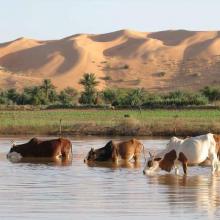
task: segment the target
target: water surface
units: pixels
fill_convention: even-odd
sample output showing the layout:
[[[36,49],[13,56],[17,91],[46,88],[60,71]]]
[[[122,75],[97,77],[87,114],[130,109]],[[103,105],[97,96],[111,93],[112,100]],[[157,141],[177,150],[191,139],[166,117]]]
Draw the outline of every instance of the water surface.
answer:
[[[190,167],[188,176],[183,178],[183,175],[177,176],[163,172],[153,176],[144,176],[142,172],[144,164],[144,160],[139,164],[130,163],[126,164],[123,163],[113,167],[110,163],[87,165],[83,163],[83,158],[91,147],[102,147],[110,138],[92,138],[71,138],[73,146],[73,151],[74,157],[72,163],[66,164],[48,162],[20,163],[12,163],[7,160],[5,156],[9,149],[11,138],[0,138],[0,219],[24,220],[29,219],[61,220],[68,219],[121,219],[171,219],[220,219],[220,175],[211,175],[210,167]],[[167,141],[162,139],[152,140],[147,139],[142,141],[148,150],[158,150],[164,147]],[[14,137],[17,143],[23,143],[29,139]],[[116,138],[115,141],[125,138]]]

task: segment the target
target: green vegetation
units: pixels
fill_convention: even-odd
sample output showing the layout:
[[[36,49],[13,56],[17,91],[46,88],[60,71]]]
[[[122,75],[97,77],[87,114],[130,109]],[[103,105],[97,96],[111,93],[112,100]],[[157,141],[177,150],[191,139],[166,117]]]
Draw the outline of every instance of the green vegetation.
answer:
[[[79,102],[83,104],[87,104],[91,105],[93,104],[97,104],[97,91],[95,87],[100,83],[96,80],[96,78],[95,74],[91,73],[86,73],[82,76],[84,77],[78,82],[84,87],[84,91],[83,91],[79,100]]]
[[[212,87],[209,86],[205,87],[205,88],[201,90],[201,93],[205,96],[211,101],[215,101],[220,100],[220,88],[218,87]]]
[[[18,111],[0,111],[0,134],[23,134],[59,135],[59,120],[62,119],[62,127],[63,135],[134,135],[136,136],[141,135],[164,136],[178,135],[179,136],[195,135],[209,132],[220,133],[220,110],[144,110],[140,112],[139,110],[99,110],[95,109],[75,110],[72,109],[68,110],[52,110]]]
[[[60,101],[62,105],[69,105],[71,103],[77,103],[77,98],[78,94],[77,90],[73,89],[75,88],[68,87],[59,93],[61,94],[58,96],[59,100]]]
[[[117,108],[136,108],[140,109],[147,108],[180,108],[188,106],[206,106],[209,104],[215,103],[220,100],[220,87],[206,87],[200,91],[196,92],[175,91],[168,93],[151,93],[142,88],[133,89],[129,89],[107,88],[102,91],[97,91],[96,87],[99,83],[96,78],[95,74],[91,73],[85,73],[79,82],[84,88],[80,94],[75,88],[68,87],[59,92],[57,91],[55,87],[49,79],[43,80],[42,84],[38,86],[28,87],[25,88],[20,92],[14,89],[10,89],[5,91],[0,90],[0,105],[19,105],[48,106],[48,108],[69,108],[79,106],[91,107],[98,106],[106,107],[110,105]]]
[[[0,91],[0,104],[5,105],[32,105],[36,106],[41,105],[52,105],[56,104],[63,105],[67,105],[74,104],[78,102],[78,95],[77,91],[73,88],[68,87],[63,90],[58,94],[58,93],[55,88],[55,87],[49,79],[44,79],[46,80],[43,80],[42,84],[38,86],[28,87],[24,88],[22,92],[19,93],[16,89],[11,89],[4,91]]]
[[[45,79],[40,86],[26,87],[20,93],[16,89],[0,90],[0,126],[0,134],[32,134],[55,135],[59,133],[59,121],[62,119],[63,134],[68,135],[78,134],[83,135],[152,135],[157,136],[181,135],[183,136],[200,134],[209,132],[220,133],[220,112],[217,105],[214,109],[208,109],[210,104],[217,103],[220,99],[220,87],[206,87],[200,91],[191,93],[182,91],[176,91],[168,93],[151,93],[142,88],[130,89],[107,88],[102,91],[97,91],[96,87],[99,84],[94,73],[85,73],[79,82],[84,88],[80,94],[75,88],[68,87],[58,92],[55,87],[49,79]],[[57,110],[48,110],[50,109],[59,109]],[[197,110],[193,107],[197,106]]]

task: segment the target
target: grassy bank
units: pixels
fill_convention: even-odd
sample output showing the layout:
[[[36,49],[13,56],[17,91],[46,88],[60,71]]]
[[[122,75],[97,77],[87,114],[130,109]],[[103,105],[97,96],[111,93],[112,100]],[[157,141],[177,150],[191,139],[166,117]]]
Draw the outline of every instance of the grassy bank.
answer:
[[[220,133],[220,110],[145,110],[141,112],[137,110],[101,110],[89,109],[87,110],[53,110],[19,111],[0,111],[0,134],[5,135],[22,135],[26,134],[53,135],[59,135],[59,120],[62,119],[62,134],[67,135],[131,135],[140,136],[144,135],[155,136],[163,136],[178,135],[182,136],[202,134],[207,132]]]

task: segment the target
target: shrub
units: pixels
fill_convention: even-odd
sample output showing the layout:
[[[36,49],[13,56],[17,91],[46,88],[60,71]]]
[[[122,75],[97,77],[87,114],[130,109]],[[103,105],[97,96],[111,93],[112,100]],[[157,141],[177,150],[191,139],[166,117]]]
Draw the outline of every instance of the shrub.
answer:
[[[215,101],[220,100],[220,88],[216,87],[212,87],[208,86],[204,88],[201,90],[201,93],[209,99],[209,101]]]
[[[78,93],[74,88],[68,87],[66,88],[60,92],[59,96],[59,100],[62,105],[70,105],[74,103],[74,101],[75,103],[78,95]]]

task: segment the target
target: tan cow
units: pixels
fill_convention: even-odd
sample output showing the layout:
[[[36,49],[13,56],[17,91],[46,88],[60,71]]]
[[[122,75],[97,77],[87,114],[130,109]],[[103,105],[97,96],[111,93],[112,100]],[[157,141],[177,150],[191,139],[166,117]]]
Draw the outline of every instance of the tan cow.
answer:
[[[129,161],[133,159],[137,162],[140,158],[141,154],[144,149],[144,147],[142,143],[136,139],[134,139],[134,138],[130,140],[117,143],[110,141],[102,148],[96,149],[95,151],[92,147],[87,156],[84,160],[84,162],[91,161],[110,161],[117,162],[122,159],[122,160]]]

